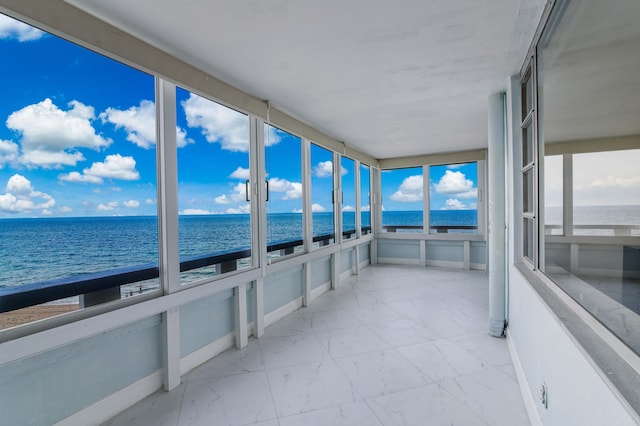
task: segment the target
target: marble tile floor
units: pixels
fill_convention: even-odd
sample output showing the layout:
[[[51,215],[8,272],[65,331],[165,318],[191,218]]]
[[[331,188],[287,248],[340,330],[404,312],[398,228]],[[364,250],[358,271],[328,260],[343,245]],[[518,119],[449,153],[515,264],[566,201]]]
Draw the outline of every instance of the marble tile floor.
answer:
[[[335,289],[314,300],[312,306],[300,309],[267,328],[263,337],[251,340],[243,350],[231,349],[184,375],[180,386],[171,392],[157,392],[109,421],[105,425],[211,425],[302,426],[353,425],[529,425],[505,340],[488,336],[488,281],[485,272],[402,266],[379,265],[367,267]]]

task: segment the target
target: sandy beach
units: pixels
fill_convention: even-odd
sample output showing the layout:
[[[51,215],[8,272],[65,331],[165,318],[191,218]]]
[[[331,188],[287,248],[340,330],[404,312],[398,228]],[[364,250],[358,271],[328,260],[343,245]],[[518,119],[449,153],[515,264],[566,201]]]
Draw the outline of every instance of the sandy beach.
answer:
[[[59,304],[57,305],[42,305],[25,308],[3,313],[0,313],[0,329],[4,329],[31,322],[63,314],[69,312],[77,310],[79,305],[75,304]]]

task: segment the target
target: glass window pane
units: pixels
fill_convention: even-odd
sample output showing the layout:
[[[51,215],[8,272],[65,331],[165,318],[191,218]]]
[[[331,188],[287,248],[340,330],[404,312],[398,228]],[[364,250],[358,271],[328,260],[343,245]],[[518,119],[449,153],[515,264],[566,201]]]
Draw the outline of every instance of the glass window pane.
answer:
[[[478,224],[477,195],[477,162],[471,163],[430,166],[429,172],[430,176],[430,233],[477,233]]]
[[[342,225],[343,239],[353,238],[356,236],[355,229],[355,209],[355,165],[355,161],[346,157],[342,157],[341,163],[342,195]]]
[[[534,188],[533,169],[528,169],[523,175],[523,211],[529,213],[533,213],[534,206],[533,202]]]
[[[271,126],[265,126],[266,173],[268,198],[267,203],[267,232],[268,258],[276,258],[304,251],[303,242],[303,230],[302,211],[303,213],[301,158],[301,139],[291,134]]]
[[[423,180],[422,167],[410,168],[387,170],[381,171],[382,179],[382,227],[384,232],[423,232]]]
[[[522,161],[522,165],[523,167],[533,162],[534,160],[534,146],[535,142],[533,136],[533,125],[530,124],[526,127],[522,129],[522,152],[523,156]]]
[[[540,112],[543,119],[545,148],[557,147],[572,157],[572,178],[564,181],[571,184],[573,204],[563,206],[573,217],[572,233],[578,236],[546,235],[544,250],[544,272],[565,291],[633,350],[640,354],[640,342],[637,331],[640,327],[640,175],[640,149],[621,150],[620,138],[639,134],[640,98],[640,34],[637,30],[640,10],[636,2],[632,8],[627,1],[612,0],[606,3],[606,19],[593,20],[593,16],[603,16],[603,6],[598,3],[569,2],[564,8],[555,8],[564,15],[554,17],[556,31],[543,33],[538,60],[541,99]],[[545,195],[552,191],[553,182],[545,180]],[[585,70],[597,70],[586,77]],[[589,89],[583,89],[587,80]]]
[[[249,116],[179,88],[176,93],[177,107],[179,230],[179,251],[181,259],[181,284],[187,283],[211,276],[251,267],[251,229],[249,193]]]
[[[520,120],[523,121],[527,115],[531,110],[533,106],[533,94],[532,90],[533,86],[531,76],[531,71],[529,70],[525,76],[521,85],[521,89],[522,105],[521,104],[522,112],[522,116]]]
[[[54,280],[63,280],[59,284],[80,281],[85,289],[96,289],[95,272],[110,275],[122,274],[122,269],[147,270],[158,261],[156,193],[155,88],[152,76],[0,14],[6,24],[20,31],[4,33],[0,45],[0,54],[7,62],[0,70],[3,84],[0,106],[0,225],[0,289],[4,295],[21,293],[26,285],[44,288],[40,284]],[[1,315],[0,328],[5,328],[89,306],[145,293],[159,288],[157,274],[150,270],[148,279],[140,281],[122,276],[122,280],[113,279],[114,286],[98,292],[70,293],[63,298],[21,310],[5,305],[12,310]],[[29,41],[21,40],[20,30],[29,34]],[[45,299],[59,296],[41,293]]]
[[[573,195],[574,235],[629,236],[640,236],[640,149],[632,150],[577,154],[573,154]]]
[[[335,234],[334,229],[335,225],[334,216],[333,191],[334,186],[333,173],[333,152],[311,143],[310,151],[312,170],[311,185],[313,240],[312,247],[319,247],[331,244],[335,242]]]
[[[534,220],[526,218],[523,221],[523,256],[533,262],[534,256]]]
[[[544,161],[544,191],[545,201],[544,205],[545,219],[545,233],[549,235],[563,235],[563,155],[557,155],[555,156],[545,156]]]
[[[360,179],[361,213],[361,230],[362,236],[371,232],[370,203],[370,167],[364,164],[360,164]]]

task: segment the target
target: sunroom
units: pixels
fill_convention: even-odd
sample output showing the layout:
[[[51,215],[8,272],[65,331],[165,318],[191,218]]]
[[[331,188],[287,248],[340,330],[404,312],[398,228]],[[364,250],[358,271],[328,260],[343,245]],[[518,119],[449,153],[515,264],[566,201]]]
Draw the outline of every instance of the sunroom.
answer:
[[[638,424],[640,409],[640,91],[640,6],[633,0],[581,1],[420,2],[357,4],[294,2],[101,2],[89,0],[21,1],[0,1],[0,48],[7,61],[0,133],[0,248],[3,255],[0,289],[0,409],[7,424],[451,424]]]

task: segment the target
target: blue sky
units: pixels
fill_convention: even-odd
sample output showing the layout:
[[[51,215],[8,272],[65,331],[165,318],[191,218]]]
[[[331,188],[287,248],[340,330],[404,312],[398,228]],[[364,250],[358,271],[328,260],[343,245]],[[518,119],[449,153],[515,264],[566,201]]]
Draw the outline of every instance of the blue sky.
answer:
[[[0,112],[0,217],[156,215],[154,78],[149,75],[8,18],[0,16],[0,49],[3,58],[11,58],[11,66],[3,67],[4,94]],[[180,214],[220,214],[249,213],[249,205],[246,201],[245,182],[249,177],[249,121],[246,115],[179,88],[177,94],[178,182]],[[265,132],[267,177],[270,183],[269,213],[300,212],[302,208],[301,139],[270,126]],[[448,167],[440,166],[431,168],[432,209],[457,209],[476,208],[476,164]],[[383,196],[385,210],[421,210],[422,204],[421,168],[383,172]],[[312,144],[312,203],[314,212],[332,211],[332,153]],[[341,171],[345,212],[355,211],[354,160],[342,158]]]
[[[149,75],[0,15],[0,51],[3,58],[10,58],[11,66],[2,67],[3,101],[0,107],[0,217],[156,215],[156,207],[154,78]],[[178,183],[179,211],[184,214],[248,213],[249,205],[245,199],[245,184],[249,171],[249,129],[248,116],[178,88],[177,95]],[[270,184],[269,212],[296,212],[302,209],[301,161],[301,139],[275,128],[270,128],[265,132],[267,173]],[[324,209],[331,209],[330,201],[321,200]],[[315,164],[313,169],[322,175],[322,165]]]
[[[477,163],[430,166],[429,172],[430,176],[430,210],[473,210],[477,208]],[[382,172],[382,182],[383,208],[387,211],[423,210],[423,178],[422,167],[387,170]]]

